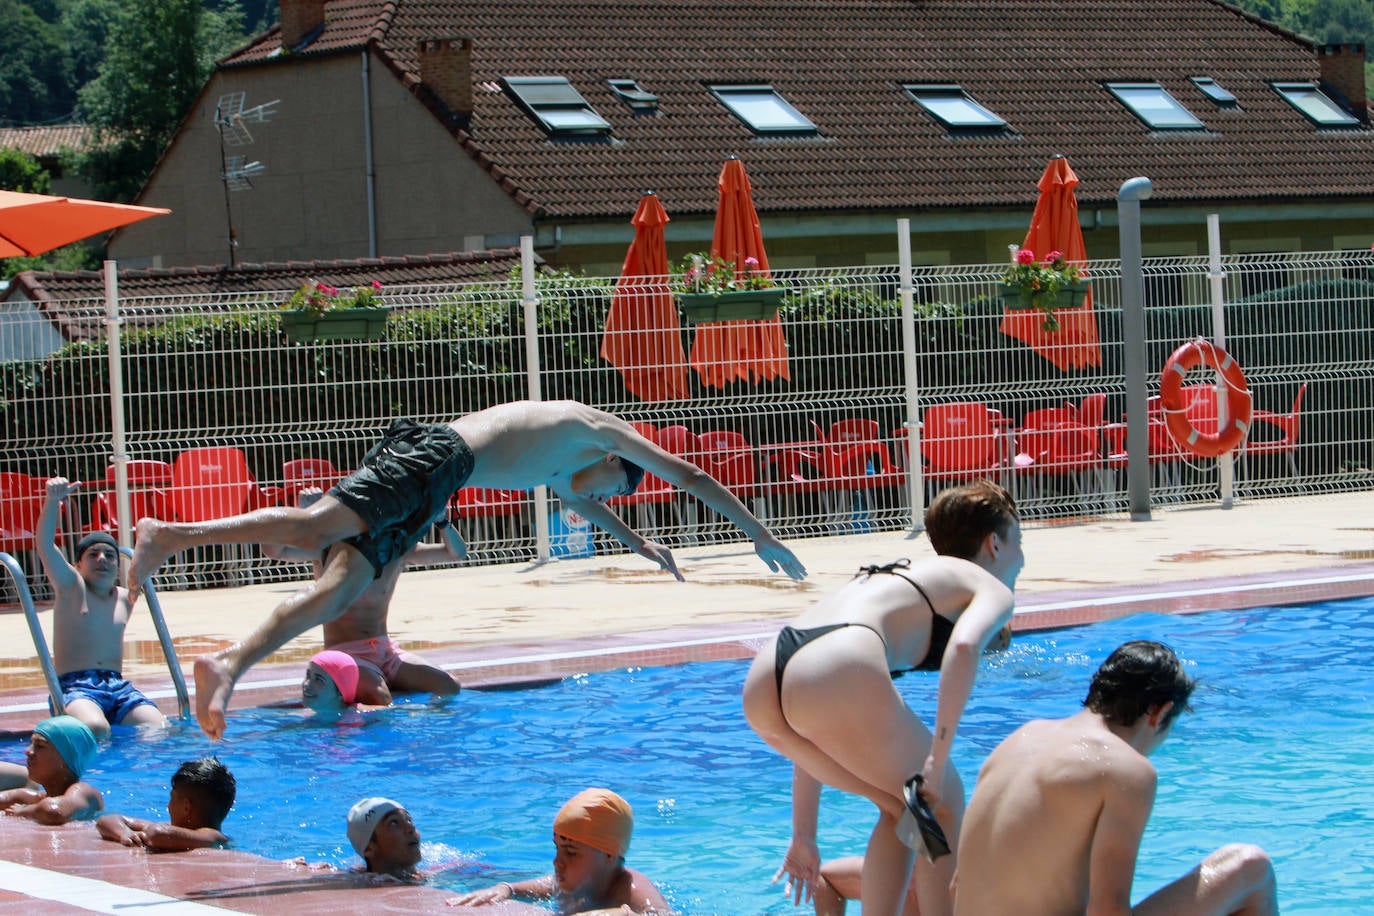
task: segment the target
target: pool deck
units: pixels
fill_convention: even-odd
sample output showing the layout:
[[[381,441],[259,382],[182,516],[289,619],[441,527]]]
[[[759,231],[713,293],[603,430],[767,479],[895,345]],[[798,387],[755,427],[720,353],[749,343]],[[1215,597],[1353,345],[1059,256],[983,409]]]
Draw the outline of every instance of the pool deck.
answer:
[[[602,669],[752,655],[757,641],[867,563],[931,555],[926,538],[886,532],[790,542],[810,573],[799,583],[768,571],[745,543],[675,551],[687,583],[678,583],[637,556],[624,555],[552,562],[409,572],[403,576],[391,611],[390,634],[406,647],[451,670],[467,687],[490,686]],[[1374,492],[1242,502],[1235,507],[1157,510],[1149,522],[1097,518],[1028,526],[1023,539],[1027,563],[1018,585],[1017,630],[1075,625],[1144,611],[1179,613],[1374,595]],[[359,908],[357,894],[367,893],[367,912],[442,908],[443,893],[425,888],[340,889],[347,876],[322,876],[228,851],[156,857],[97,840],[88,824],[46,829],[0,818],[0,912],[115,912],[80,900],[52,871],[102,882],[88,900],[120,899],[117,910],[139,912],[135,888],[155,888],[166,897],[195,901],[186,912],[202,912],[210,906],[251,913],[324,913]],[[159,597],[183,665],[246,635],[296,584],[276,583],[205,591],[163,591]],[[17,608],[0,608],[0,729],[23,730],[43,717],[46,696],[23,615]],[[246,676],[234,695],[234,709],[296,697],[303,661],[320,648],[318,632],[294,641]],[[149,618],[140,612],[129,626],[125,672],[169,711],[177,706]],[[159,913],[182,912],[179,903],[147,900]]]

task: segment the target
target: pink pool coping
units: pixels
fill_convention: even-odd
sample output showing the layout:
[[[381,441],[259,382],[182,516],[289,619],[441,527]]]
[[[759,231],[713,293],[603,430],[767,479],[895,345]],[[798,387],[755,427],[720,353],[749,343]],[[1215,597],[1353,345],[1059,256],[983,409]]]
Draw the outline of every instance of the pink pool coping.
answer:
[[[453,893],[426,887],[376,885],[354,874],[313,872],[232,849],[156,855],[101,841],[90,823],[49,828],[12,818],[0,818],[0,916],[6,913],[83,913],[64,878],[84,878],[104,883],[89,892],[106,904],[124,894],[120,912],[155,912],[162,916],[208,912],[208,906],[248,913],[323,916],[362,909],[370,913],[434,911],[498,913],[548,912],[526,906],[472,909],[444,906]],[[497,688],[609,669],[679,664],[683,662],[749,658],[779,624],[771,620],[494,646],[425,648],[425,656],[455,673],[470,688]],[[1338,600],[1374,595],[1374,562],[1313,569],[1118,587],[1067,590],[1029,595],[1018,606],[1014,628],[1023,632],[1080,625],[1140,613],[1191,613]],[[232,708],[288,702],[298,695],[300,664],[261,666],[241,683]],[[22,732],[41,716],[47,695],[30,690],[0,692],[0,729]],[[152,693],[171,696],[170,679],[143,679]],[[43,870],[15,875],[5,869],[6,864]],[[142,900],[143,888],[155,888],[164,900]]]

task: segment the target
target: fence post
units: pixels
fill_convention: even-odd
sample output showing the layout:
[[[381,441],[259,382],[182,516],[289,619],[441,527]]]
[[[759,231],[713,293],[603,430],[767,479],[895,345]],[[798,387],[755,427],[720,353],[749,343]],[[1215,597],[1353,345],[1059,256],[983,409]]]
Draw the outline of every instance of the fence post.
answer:
[[[1226,276],[1221,267],[1221,249],[1219,223],[1219,213],[1210,213],[1207,217],[1209,252],[1209,274],[1212,302],[1213,338],[1216,346],[1224,349],[1226,343],[1223,281]],[[1221,506],[1224,510],[1232,508],[1234,500],[1234,452],[1228,451],[1216,459],[1219,475]],[[1225,383],[1218,370],[1215,381],[1217,405],[1218,433],[1229,428],[1230,419],[1226,414],[1228,399],[1222,396],[1222,387]]]
[[[535,287],[533,236],[523,235],[520,240],[521,258],[522,298],[527,365],[527,388],[529,400],[538,402],[542,400],[538,338],[537,312],[538,300]],[[550,544],[547,487],[541,484],[535,487],[533,497],[537,556],[540,561],[547,561],[550,557]]]
[[[909,504],[912,512],[910,530],[913,535],[924,531],[924,486],[920,447],[919,396],[915,347],[913,269],[910,242],[909,218],[902,218],[897,220],[899,256],[899,274],[906,404],[906,460]]]
[[[105,260],[103,264],[105,297],[107,343],[112,441],[112,460],[116,474],[116,510],[118,517],[118,542],[121,547],[132,548],[133,541],[132,532],[131,503],[128,485],[128,468],[129,456],[126,450],[126,440],[121,352],[121,329],[123,320],[119,313],[118,296],[117,265],[116,260]]]
[[[1139,201],[1151,197],[1152,185],[1147,177],[1135,177],[1124,182],[1118,193],[1118,220],[1121,257],[1124,361],[1127,411],[1127,470],[1130,519],[1137,521],[1150,521],[1150,470],[1148,450],[1148,433],[1142,255]]]

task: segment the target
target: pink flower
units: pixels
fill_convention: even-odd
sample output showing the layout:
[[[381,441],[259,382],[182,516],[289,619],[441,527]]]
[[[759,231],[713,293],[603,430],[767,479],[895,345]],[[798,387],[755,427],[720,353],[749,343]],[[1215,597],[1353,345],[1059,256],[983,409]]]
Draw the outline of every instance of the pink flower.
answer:
[[[1024,265],[1030,265],[1035,263],[1035,257],[1032,250],[1025,248],[1020,248],[1016,254],[1016,263]]]
[[[747,257],[744,262],[746,268],[753,270],[759,268],[759,262],[757,258],[751,257]]]
[[[1046,264],[1056,265],[1064,259],[1063,254],[1056,250],[1047,254],[1044,259]]]
[[[378,281],[374,280],[372,283],[372,288],[379,290],[382,288],[382,284]]]

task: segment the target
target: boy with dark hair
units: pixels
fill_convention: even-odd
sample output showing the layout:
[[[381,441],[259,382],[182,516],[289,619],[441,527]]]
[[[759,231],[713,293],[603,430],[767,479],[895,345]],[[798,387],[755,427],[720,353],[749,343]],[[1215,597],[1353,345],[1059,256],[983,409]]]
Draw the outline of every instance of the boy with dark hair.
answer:
[[[78,490],[82,484],[57,476],[46,482],[46,497],[35,529],[35,548],[54,592],[53,655],[63,695],[64,712],[84,722],[98,738],[108,735],[112,724],[163,726],[167,720],[154,704],[121,675],[124,633],[133,609],[125,589],[118,585],[120,555],[114,537],[100,530],[83,537],[76,546],[74,563],[69,563],[55,543],[58,511],[62,501]]]
[[[1175,717],[1185,708],[1195,685],[1172,650],[1158,642],[1128,641],[1111,654],[1095,674],[1082,711],[1062,720],[1033,720],[1014,731],[986,759],[969,803],[958,848],[959,864],[955,890],[955,913],[976,916],[989,913],[1075,913],[1185,916],[1264,915],[1278,913],[1274,874],[1268,856],[1259,847],[1232,843],[1211,853],[1192,871],[1131,907],[1131,891],[1139,846],[1154,803],[1158,774],[1146,758],[1166,740]]]
[[[220,829],[236,798],[236,780],[225,765],[214,756],[182,763],[172,778],[170,795],[167,807],[170,822],[152,822],[111,814],[100,817],[96,824],[102,838],[132,847],[139,846],[162,851],[181,851],[227,844],[229,840]]]
[[[0,809],[7,815],[25,817],[45,825],[56,826],[72,820],[93,818],[104,806],[99,790],[80,779],[98,750],[95,736],[85,724],[70,715],[48,718],[35,726],[26,755],[26,767],[0,762]]]

